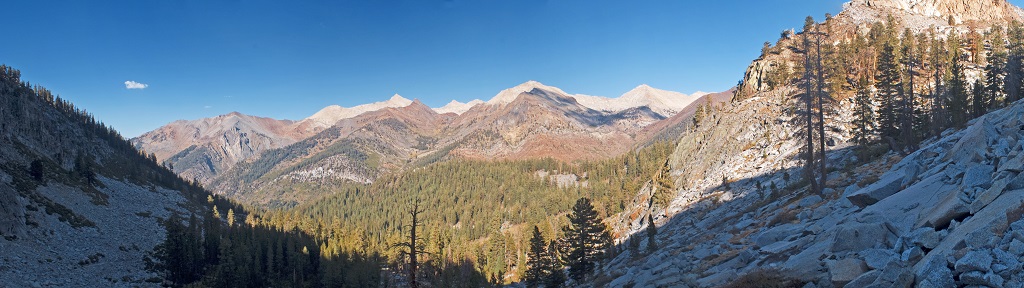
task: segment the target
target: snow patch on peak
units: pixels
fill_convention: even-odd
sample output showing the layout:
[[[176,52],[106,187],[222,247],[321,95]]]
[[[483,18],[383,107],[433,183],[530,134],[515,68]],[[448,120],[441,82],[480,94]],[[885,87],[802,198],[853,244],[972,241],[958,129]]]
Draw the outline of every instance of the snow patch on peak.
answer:
[[[399,104],[404,103],[410,103],[413,101],[409,101],[411,100],[405,98],[398,94],[394,94],[388,101],[385,102],[390,103],[395,103]]]
[[[658,89],[645,84],[642,84],[617,98],[610,98],[597,96],[579,95],[572,96],[581,104],[589,108],[602,111],[615,112],[625,110],[630,108],[646,106],[655,112],[666,117],[671,117],[680,111],[691,103],[707,93],[699,92],[689,96],[682,93]]]
[[[485,103],[489,105],[502,105],[510,103],[517,99],[520,94],[529,92],[535,89],[539,89],[558,93],[564,95],[569,95],[557,87],[548,86],[533,80],[531,80],[514,87],[503,90],[500,92],[490,100]]]
[[[694,97],[698,97],[698,98],[706,95],[713,94],[709,92],[699,91],[697,91],[693,93],[688,96]]]
[[[360,105],[348,108],[337,105],[331,105],[326,107],[301,122],[309,122],[312,126],[324,128],[332,126],[340,120],[354,117],[362,114],[387,108],[396,108],[405,107],[410,105],[414,102],[395,93],[389,100],[385,101]]]
[[[486,102],[478,99],[474,99],[474,100],[464,103],[454,100],[450,101],[449,103],[442,107],[438,108],[433,108],[434,111],[440,114],[451,113],[459,114],[460,115],[475,106]]]

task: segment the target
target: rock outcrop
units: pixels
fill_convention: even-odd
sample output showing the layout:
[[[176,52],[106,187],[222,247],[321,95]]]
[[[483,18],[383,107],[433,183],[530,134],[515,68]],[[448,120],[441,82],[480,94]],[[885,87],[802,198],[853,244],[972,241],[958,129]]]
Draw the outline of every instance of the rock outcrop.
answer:
[[[169,165],[178,174],[187,179],[194,179],[207,184],[217,175],[232,168],[237,163],[255,158],[265,151],[289,145],[312,134],[295,127],[295,122],[252,116],[234,112],[220,116],[190,121],[176,121],[132,139],[132,143],[140,150],[154,154],[158,160]]]
[[[842,193],[830,188],[821,195],[809,195],[798,189],[782,193],[758,187],[784,183],[778,174],[799,172],[798,167],[780,163],[773,174],[748,169],[789,158],[794,152],[784,152],[788,141],[782,139],[781,145],[762,151],[758,148],[724,153],[739,155],[732,158],[699,152],[720,164],[708,166],[708,171],[686,170],[703,175],[679,178],[685,188],[659,218],[661,249],[638,259],[635,251],[627,251],[610,262],[605,272],[618,277],[609,282],[611,287],[656,285],[711,287],[724,284],[737,276],[766,269],[822,287],[1024,287],[1024,187],[1018,162],[1024,159],[1024,101],[1020,101],[970,122],[968,128],[925,142],[921,149],[906,156],[890,155],[869,163],[845,166],[846,173],[831,173],[829,186],[851,187]],[[751,99],[719,113],[721,122],[740,121],[731,125],[722,124],[711,130],[738,131],[728,127],[744,125],[742,111],[763,105],[764,99]],[[699,179],[720,179],[724,176],[744,179],[730,183],[728,188]],[[845,158],[853,156],[838,148],[829,157]],[[673,164],[682,169],[689,169],[685,156]],[[742,158],[753,150],[766,158]],[[680,147],[677,156],[696,154]],[[700,139],[716,141],[699,130]],[[742,131],[727,139],[744,139]],[[736,144],[711,142],[712,147]],[[756,118],[745,124],[764,122]]]
[[[951,16],[956,23],[974,22],[979,23],[991,23],[998,22],[1002,23],[1022,19],[1024,11],[1004,0],[983,0],[979,1],[965,0],[855,0],[846,4],[845,9],[871,9],[886,12],[903,12],[899,14],[914,16],[921,16],[940,19],[946,21]]]

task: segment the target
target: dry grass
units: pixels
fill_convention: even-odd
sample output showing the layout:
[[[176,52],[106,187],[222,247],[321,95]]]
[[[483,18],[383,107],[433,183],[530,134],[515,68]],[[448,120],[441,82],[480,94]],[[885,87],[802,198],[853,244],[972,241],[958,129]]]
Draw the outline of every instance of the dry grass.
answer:
[[[750,288],[754,287],[761,288],[799,288],[807,284],[802,281],[784,276],[782,273],[776,270],[759,270],[743,275],[729,283],[722,286],[724,288]]]
[[[742,244],[744,241],[746,239],[758,229],[747,229],[740,233],[734,233],[733,237],[728,240],[729,243],[736,245]]]
[[[770,227],[781,224],[790,223],[797,221],[797,215],[798,213],[794,210],[787,210],[781,212],[771,219],[767,225],[767,227]]]
[[[1013,223],[1020,220],[1024,214],[1024,203],[1021,203],[1017,208],[1010,210],[1006,212],[1007,222],[1007,226],[1011,223]]]
[[[739,253],[744,249],[734,249],[736,250],[731,250],[720,254],[714,257],[700,263],[700,267],[701,271],[709,269],[734,258],[739,255]]]

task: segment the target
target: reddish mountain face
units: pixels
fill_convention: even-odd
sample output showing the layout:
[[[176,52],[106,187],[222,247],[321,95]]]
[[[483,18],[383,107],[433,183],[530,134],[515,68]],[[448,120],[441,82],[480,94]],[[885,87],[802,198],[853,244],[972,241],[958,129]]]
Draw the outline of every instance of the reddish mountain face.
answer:
[[[282,197],[288,183],[343,181],[370,183],[382,174],[455,158],[486,160],[552,158],[564,161],[591,160],[612,157],[659,139],[670,139],[685,131],[698,104],[726,94],[691,96],[642,86],[619,98],[608,98],[568,94],[557,88],[531,81],[501,92],[489,102],[478,101],[460,114],[448,112],[441,114],[417,100],[396,108],[397,99],[357,107],[375,107],[373,111],[361,111],[358,115],[337,120],[330,126],[311,129],[309,119],[297,122],[255,117],[235,113],[208,119],[176,122],[132,140],[139,148],[154,152],[158,158],[173,166],[178,172],[199,180],[218,191],[257,201],[270,201],[274,204],[302,202],[313,196]],[[656,103],[660,113],[643,103]],[[352,112],[354,108],[334,108],[333,110]],[[681,103],[692,103],[684,108],[672,108]],[[665,116],[673,109],[683,112]],[[278,196],[256,197],[270,193]],[[630,101],[642,101],[634,106]]]
[[[132,143],[138,148],[154,155],[172,166],[176,172],[188,179],[197,179],[203,182],[232,167],[238,162],[252,159],[267,150],[284,147],[308,136],[308,133],[294,127],[292,121],[251,116],[235,112],[220,116],[190,121],[177,121],[133,139]]]

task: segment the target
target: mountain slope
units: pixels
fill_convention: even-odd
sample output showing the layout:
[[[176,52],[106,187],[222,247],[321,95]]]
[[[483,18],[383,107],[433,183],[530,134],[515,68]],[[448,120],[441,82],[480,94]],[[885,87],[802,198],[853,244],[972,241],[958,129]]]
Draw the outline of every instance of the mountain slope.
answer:
[[[480,104],[485,103],[481,100],[476,99],[466,103],[462,103],[458,101],[453,100],[444,106],[439,108],[433,108],[437,113],[442,114],[448,113],[461,114],[467,111],[473,107]]]
[[[308,136],[306,132],[296,129],[292,121],[256,117],[234,112],[226,115],[190,121],[183,120],[174,122],[142,135],[131,140],[138,149],[155,154],[156,158],[172,167],[178,174],[187,179],[195,179],[205,184],[218,174],[233,167],[236,163],[253,158],[267,150],[283,147]]]
[[[444,123],[450,119],[450,114],[440,115],[416,99],[408,107],[388,108],[341,120],[333,126],[288,146],[268,151],[258,158],[242,163],[212,181],[210,185],[217,191],[247,202],[253,201],[274,206],[283,205],[288,206],[322,196],[314,192],[301,193],[290,188],[305,183],[328,183],[336,181],[351,183],[368,183],[373,181],[382,173],[400,169],[416,158],[418,154],[436,147],[435,139]]]
[[[1024,136],[1024,102],[1010,99],[999,109],[966,123],[966,129],[954,127],[927,136],[916,151],[894,152],[880,138],[861,146],[852,142],[854,101],[843,91],[835,91],[836,105],[828,117],[828,179],[822,194],[811,194],[802,176],[801,135],[796,80],[768,86],[762,77],[745,77],[743,97],[714,110],[704,124],[682,137],[668,162],[670,179],[654,179],[636,194],[633,204],[611,220],[616,227],[627,234],[640,232],[650,224],[642,220],[651,213],[658,224],[657,249],[643,253],[644,245],[615,257],[602,272],[613,276],[599,280],[595,286],[626,287],[678,286],[683,287],[747,287],[753,283],[827,287],[1022,287],[1024,281],[1020,255],[1024,252],[1023,240],[1015,238],[1024,230],[1023,174],[1024,148],[1020,141]],[[1017,12],[1018,8],[1001,1],[855,1],[823,25],[836,29],[884,21],[887,13],[902,22],[922,17],[921,7],[947,7],[955,19],[968,19],[979,29],[1006,24],[1007,16],[998,7]],[[799,36],[781,39],[776,48],[752,63],[746,75],[770,76],[776,68],[804,55],[792,44]],[[972,33],[965,23],[939,30],[952,33]],[[929,105],[928,87],[911,87]],[[972,49],[963,44],[947,48],[967,56]],[[828,41],[840,44],[850,35],[837,33]],[[652,204],[659,196],[672,198],[667,206]],[[974,5],[991,2],[995,10],[976,9]],[[935,66],[950,67],[949,63],[927,64]],[[927,16],[938,24],[939,17]],[[862,14],[868,8],[874,14]]]
[[[690,96],[681,93],[657,89],[644,84],[637,87],[631,90],[617,98],[609,98],[596,96],[580,95],[572,95],[581,104],[595,110],[615,112],[637,107],[646,107],[665,117],[671,117],[675,115],[691,103],[699,99],[702,94],[696,93]]]
[[[326,107],[309,117],[300,121],[299,125],[308,126],[317,129],[326,128],[332,126],[339,120],[355,117],[364,113],[388,108],[405,107],[413,102],[395,93],[389,100],[385,101],[359,105],[349,108],[342,107],[337,105],[333,105]]]
[[[643,86],[615,101],[637,101],[635,105],[619,107],[614,111],[595,110],[578,102],[579,95],[570,95],[557,88],[530,81],[498,93],[487,105],[462,105],[463,113],[439,113],[416,100],[402,107],[387,107],[339,120],[332,125],[312,135],[288,138],[282,136],[301,135],[309,120],[267,128],[258,126],[281,139],[241,159],[218,167],[219,151],[228,150],[220,139],[207,138],[169,158],[175,169],[187,176],[210,174],[215,176],[199,179],[221,193],[271,206],[289,206],[320,197],[319,193],[306,189],[295,189],[308,183],[345,185],[349,183],[371,183],[380,175],[423,166],[435,162],[461,158],[485,160],[553,158],[564,161],[603,159],[619,155],[636,147],[637,141],[652,143],[656,135],[679,135],[681,125],[692,113],[674,118],[672,124],[653,125],[667,119],[663,114],[653,111],[648,107],[681,99],[672,98],[682,94],[660,90]],[[161,147],[155,132],[147,135],[148,139],[156,139],[141,147]],[[228,132],[246,135],[264,135],[259,133],[231,132],[234,126],[228,125]],[[671,127],[647,131],[646,127]],[[203,123],[212,121],[207,119],[195,121]],[[186,146],[182,143],[173,146],[180,148]]]
[[[145,270],[144,256],[163,239],[164,229],[159,222],[173,213],[187,213],[192,211],[190,199],[205,198],[207,194],[198,187],[189,185],[141,154],[115,131],[97,122],[88,114],[40,87],[31,88],[20,80],[20,72],[6,66],[0,66],[0,130],[0,249],[0,283],[14,287],[62,286],[93,287],[124,286],[157,286],[160,281],[159,275]]]
[[[515,99],[509,102],[491,100],[505,104],[477,106],[453,120],[448,129],[457,144],[451,148],[451,154],[474,159],[514,159],[550,157],[566,161],[581,159],[597,159],[620,154],[633,145],[632,133],[649,124],[664,118],[648,109],[637,109],[615,113],[596,111],[580,104],[571,96],[556,88],[547,87],[535,82],[528,82],[517,87],[539,87],[519,94],[512,98],[506,94],[516,88],[504,91],[494,99]]]

